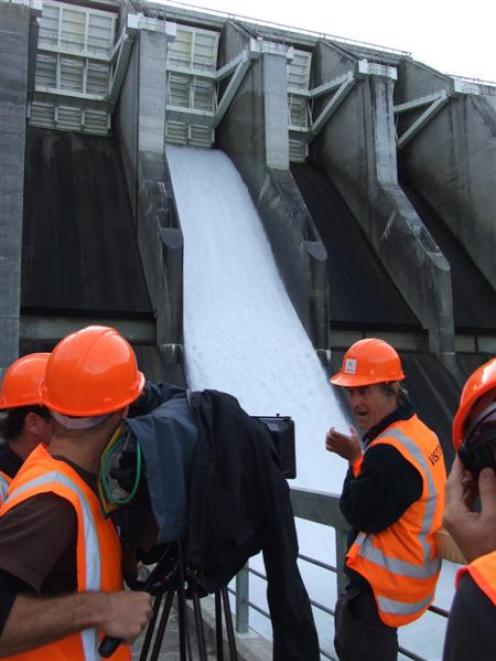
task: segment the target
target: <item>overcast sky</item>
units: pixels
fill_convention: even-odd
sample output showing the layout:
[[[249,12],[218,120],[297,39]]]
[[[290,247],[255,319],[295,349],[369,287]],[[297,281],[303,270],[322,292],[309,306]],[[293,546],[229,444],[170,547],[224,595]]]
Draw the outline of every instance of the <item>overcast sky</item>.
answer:
[[[330,0],[284,0],[198,0],[189,3],[197,6],[284,24],[289,26],[368,42],[410,52],[414,58],[444,72],[488,80],[496,82],[496,0],[490,0],[414,0],[407,2],[400,0],[341,0],[337,3]]]

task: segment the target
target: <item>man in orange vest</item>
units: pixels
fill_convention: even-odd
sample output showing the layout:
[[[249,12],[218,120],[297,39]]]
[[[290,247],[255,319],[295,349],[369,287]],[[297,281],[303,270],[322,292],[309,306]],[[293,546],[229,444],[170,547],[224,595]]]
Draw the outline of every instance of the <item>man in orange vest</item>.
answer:
[[[6,416],[0,420],[0,434],[5,442],[0,445],[0,505],[3,503],[10,483],[31,451],[41,442],[49,443],[51,432],[51,417],[47,409],[41,405],[40,387],[44,377],[49,353],[32,353],[24,356],[16,360],[6,371],[0,387],[0,411],[7,411]]]
[[[349,466],[340,501],[340,508],[352,528],[345,563],[349,583],[344,593],[338,599],[335,611],[335,647],[340,661],[392,661],[397,659],[398,649],[397,628],[419,618],[432,602],[441,562],[437,555],[434,535],[441,526],[446,475],[442,451],[437,437],[417,416],[405,390],[399,385],[404,376],[399,356],[392,346],[381,340],[372,338],[358,341],[345,353],[340,371],[331,378],[330,382],[346,389],[350,405],[362,436],[361,441],[353,427],[349,436],[330,428],[326,438],[326,449],[348,460]]]
[[[494,661],[496,655],[496,357],[480,367],[469,377],[462,391],[459,406],[454,418],[452,440],[458,455],[452,467],[447,485],[444,523],[468,563],[457,575],[457,589],[450,613],[445,642],[443,661]],[[473,508],[477,495],[480,500],[480,507]]]
[[[131,641],[143,630],[151,614],[151,598],[147,593],[123,591],[120,544],[113,523],[103,516],[97,494],[97,479],[100,456],[129,406],[140,394],[144,381],[143,374],[138,371],[134,352],[126,340],[111,328],[90,326],[66,337],[55,347],[48,360],[41,392],[43,405],[49,409],[53,418],[53,433],[49,448],[41,444],[28,457],[10,485],[8,496],[0,512],[0,657],[23,661],[86,661],[99,658],[98,645],[104,634]],[[129,645],[122,645],[112,657],[118,661],[129,661],[131,657]]]

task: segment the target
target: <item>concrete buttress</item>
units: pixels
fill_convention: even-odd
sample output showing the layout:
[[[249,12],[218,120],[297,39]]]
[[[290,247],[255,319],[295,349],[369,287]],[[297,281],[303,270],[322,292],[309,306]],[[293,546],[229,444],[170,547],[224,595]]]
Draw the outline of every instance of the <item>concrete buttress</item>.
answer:
[[[269,239],[276,262],[291,300],[302,323],[317,350],[326,351],[329,347],[328,324],[328,283],[326,263],[327,255],[317,230],[289,169],[288,103],[287,98],[287,76],[288,46],[254,39],[239,25],[227,20],[222,33],[219,57],[221,66],[235,57],[244,49],[258,49],[258,56],[254,60],[217,131],[217,144],[233,161],[248,187]]]
[[[396,74],[395,68],[361,61],[333,44],[320,42],[314,52],[314,86],[320,85],[350,71],[357,79],[356,85],[330,120],[313,142],[311,154],[316,163],[330,176],[356,218],[382,262],[405,299],[428,333],[429,349],[451,364],[454,350],[454,339],[450,266],[398,184],[393,97]]]
[[[398,105],[441,92],[448,94],[448,101],[399,153],[399,164],[403,179],[428,201],[448,228],[464,247],[474,262],[496,290],[496,227],[494,221],[496,202],[495,172],[496,168],[496,88],[455,79],[441,74],[417,62],[404,60],[399,67],[400,76],[395,94]],[[415,114],[401,113],[399,127],[403,134],[415,120]]]
[[[1,156],[0,167],[0,336],[0,376],[5,368],[18,356],[19,349],[23,204],[24,161],[26,134],[26,110],[28,87],[29,47],[31,20],[32,15],[29,3],[12,3],[0,1],[0,152]]]

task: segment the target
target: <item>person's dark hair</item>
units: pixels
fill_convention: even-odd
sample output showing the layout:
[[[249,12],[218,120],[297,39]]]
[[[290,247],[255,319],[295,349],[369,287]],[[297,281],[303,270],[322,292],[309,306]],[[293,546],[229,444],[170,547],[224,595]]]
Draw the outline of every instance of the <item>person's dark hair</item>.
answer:
[[[398,382],[381,383],[380,385],[383,393],[388,396],[396,398],[398,406],[402,406],[410,401],[409,392]]]
[[[37,405],[31,405],[33,406],[17,407],[19,408],[10,409],[5,416],[0,421],[0,434],[6,442],[16,439],[21,434],[26,416],[31,412],[35,413],[44,419],[48,421],[51,417],[48,409],[43,406]]]

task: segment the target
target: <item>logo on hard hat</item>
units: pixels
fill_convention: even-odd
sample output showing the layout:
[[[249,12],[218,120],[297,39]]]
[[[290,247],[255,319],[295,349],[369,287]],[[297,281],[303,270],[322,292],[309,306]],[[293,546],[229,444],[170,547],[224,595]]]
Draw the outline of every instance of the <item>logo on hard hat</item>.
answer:
[[[345,374],[355,375],[356,373],[357,364],[357,360],[353,358],[349,358],[345,360],[344,370],[343,370]]]

